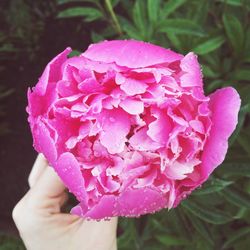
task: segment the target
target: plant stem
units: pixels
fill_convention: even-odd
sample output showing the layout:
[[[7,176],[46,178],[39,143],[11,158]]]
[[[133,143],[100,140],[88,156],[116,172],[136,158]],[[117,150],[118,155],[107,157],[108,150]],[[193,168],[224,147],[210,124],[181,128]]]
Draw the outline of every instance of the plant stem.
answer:
[[[105,2],[107,9],[110,14],[114,24],[114,26],[116,30],[119,35],[122,35],[122,31],[118,20],[113,10],[112,4],[111,4],[110,0],[105,0]]]

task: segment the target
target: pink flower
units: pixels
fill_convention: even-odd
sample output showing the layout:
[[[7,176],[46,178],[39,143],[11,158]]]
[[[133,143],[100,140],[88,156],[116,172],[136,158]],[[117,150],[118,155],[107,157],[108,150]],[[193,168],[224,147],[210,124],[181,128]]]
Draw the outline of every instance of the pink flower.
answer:
[[[92,45],[78,57],[66,58],[71,50],[68,48],[52,60],[46,67],[36,86],[28,92],[28,105],[29,121],[34,141],[34,146],[37,151],[43,153],[70,191],[76,196],[80,203],[72,209],[72,213],[89,218],[97,219],[115,216],[127,216],[131,217],[177,206],[181,200],[204,182],[218,165],[224,160],[228,145],[228,139],[237,125],[237,117],[240,106],[239,94],[231,87],[220,89],[209,96],[204,96],[201,70],[196,55],[190,53],[185,56],[151,44],[132,40],[125,41],[106,41]]]

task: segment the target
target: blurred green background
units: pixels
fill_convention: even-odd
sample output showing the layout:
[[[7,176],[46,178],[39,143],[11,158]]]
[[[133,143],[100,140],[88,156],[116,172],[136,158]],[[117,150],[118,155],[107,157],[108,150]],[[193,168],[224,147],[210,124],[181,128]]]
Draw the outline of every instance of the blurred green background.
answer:
[[[0,87],[0,155],[1,159],[0,178],[1,197],[0,206],[0,250],[24,249],[11,220],[11,211],[14,205],[28,189],[26,180],[35,156],[29,131],[26,120],[27,116],[25,112],[27,87],[35,84],[47,62],[66,47],[70,46],[74,49],[73,55],[85,50],[90,43],[106,39],[125,39],[132,38],[151,42],[184,54],[192,50],[198,54],[204,76],[205,90],[207,94],[218,88],[230,85],[238,90],[242,99],[242,104],[237,128],[230,140],[230,148],[225,161],[213,174],[204,186],[196,191],[176,209],[133,219],[120,218],[119,222],[118,235],[118,245],[121,250],[139,249],[148,250],[168,249],[203,250],[223,249],[234,250],[250,250],[250,76],[250,0],[34,0],[0,0],[0,72],[1,76]]]

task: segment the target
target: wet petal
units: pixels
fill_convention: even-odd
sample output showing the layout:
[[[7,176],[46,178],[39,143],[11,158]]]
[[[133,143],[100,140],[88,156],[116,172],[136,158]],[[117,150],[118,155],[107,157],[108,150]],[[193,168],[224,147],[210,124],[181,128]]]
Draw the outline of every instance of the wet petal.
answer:
[[[220,89],[213,93],[210,97],[209,107],[212,112],[212,123],[213,123],[208,140],[205,146],[202,156],[202,170],[203,178],[207,179],[210,174],[217,166],[221,164],[225,157],[226,152],[228,147],[228,139],[231,134],[235,128],[238,121],[238,114],[240,106],[241,101],[239,96],[235,89],[230,87]]]
[[[144,105],[142,101],[137,100],[128,98],[126,98],[126,99],[120,102],[119,106],[122,108],[128,113],[132,115],[137,115],[141,113],[143,113],[144,109]]]
[[[81,204],[79,207],[79,205],[72,209],[71,212],[73,214],[78,215],[82,217],[94,219],[98,219],[109,218],[118,215],[118,213],[116,207],[116,203],[117,198],[113,195],[104,195],[100,200],[98,204],[97,204],[93,207],[87,211],[86,212],[85,206]]]
[[[122,84],[120,86],[121,90],[123,90],[127,95],[132,96],[137,94],[141,94],[145,92],[148,86],[147,84],[141,81],[134,79],[130,78],[126,78]]]
[[[159,148],[160,148],[161,144],[158,143],[152,140],[147,134],[147,128],[143,128],[140,130],[132,136],[129,140],[130,145],[136,150],[142,151],[151,150],[155,150]]]
[[[156,120],[155,121],[150,123],[148,127],[149,127],[147,134],[151,139],[163,145],[166,145],[169,135],[170,132],[172,128],[172,124],[170,119],[169,118],[164,112],[160,110],[156,110],[153,114],[156,118]]]
[[[69,189],[69,191],[73,193],[77,198],[79,201],[86,202],[87,195],[84,186],[84,180],[81,173],[79,164],[73,154],[66,152],[61,155],[55,165],[55,169],[58,174],[64,183]]]
[[[166,199],[162,193],[158,191],[149,188],[133,189],[129,188],[121,194],[118,201],[119,214],[120,216],[133,217],[148,213],[152,213],[157,211],[166,206]]]
[[[190,52],[181,60],[180,66],[181,68],[184,72],[182,76],[180,78],[182,88],[183,87],[187,87],[200,86],[202,87],[203,83],[202,82],[202,75],[199,63],[198,62],[197,57],[194,53]]]
[[[39,95],[44,95],[46,91],[48,83],[51,82],[58,82],[56,81],[60,80],[61,74],[61,67],[63,63],[67,60],[67,55],[71,52],[71,48],[68,48],[58,55],[50,62],[49,62],[44,71],[37,84],[35,88],[35,92]]]
[[[55,143],[51,137],[48,129],[46,125],[40,120],[39,119],[33,128],[33,133],[34,145],[37,151],[43,153],[44,155],[51,165],[53,165],[55,162],[57,158],[57,151],[55,145]]]
[[[170,63],[174,61],[180,60],[183,56],[172,51],[152,44],[134,40],[118,40],[114,41],[105,41],[95,44],[90,45],[88,49],[81,55],[92,60],[97,61],[108,63],[114,62],[118,65],[127,67],[132,68],[146,67],[152,65],[164,63]]]
[[[130,124],[129,117],[127,113],[119,109],[115,109],[117,110],[108,111],[104,113],[103,114],[104,119],[103,126],[103,131],[100,136],[100,141],[102,145],[106,147],[109,153],[113,154],[117,153],[121,153],[124,148],[126,140],[127,142],[126,136],[128,133],[130,129]]]
[[[171,165],[166,167],[165,172],[166,176],[170,178],[170,179],[177,180],[181,180],[185,178],[186,178],[187,174],[193,172],[194,167],[200,163],[200,161],[198,160],[192,160],[188,162],[179,163],[181,162],[176,161],[172,164]]]
[[[192,128],[196,131],[200,133],[204,134],[205,130],[202,122],[198,120],[191,120],[189,123]]]

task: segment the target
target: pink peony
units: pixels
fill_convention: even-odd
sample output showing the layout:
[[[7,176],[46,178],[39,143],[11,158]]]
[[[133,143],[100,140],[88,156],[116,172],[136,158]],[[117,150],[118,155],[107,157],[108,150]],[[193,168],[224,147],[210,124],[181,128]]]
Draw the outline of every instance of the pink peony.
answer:
[[[224,160],[228,145],[228,139],[237,125],[237,117],[240,106],[239,94],[231,87],[220,89],[208,96],[204,95],[201,70],[195,54],[189,53],[185,56],[145,42],[129,40],[125,41],[106,41],[92,45],[83,54],[70,58],[66,56],[72,51],[68,48],[52,60],[46,67],[36,86],[28,92],[28,105],[29,121],[33,136],[35,149],[45,155],[64,183],[81,203],[72,209],[72,213],[86,218],[99,219],[107,217],[120,216],[132,217],[154,212],[164,208],[176,207],[181,200],[204,182],[218,165]]]

